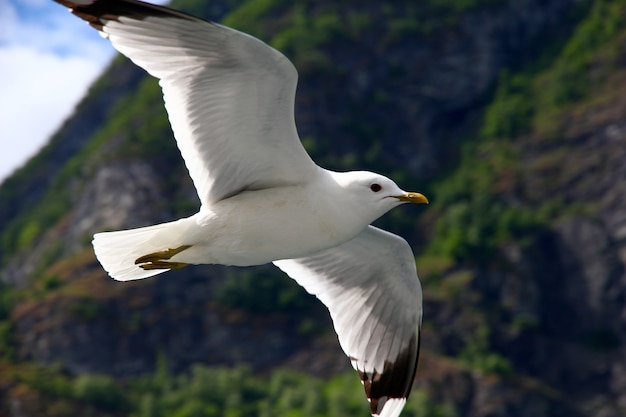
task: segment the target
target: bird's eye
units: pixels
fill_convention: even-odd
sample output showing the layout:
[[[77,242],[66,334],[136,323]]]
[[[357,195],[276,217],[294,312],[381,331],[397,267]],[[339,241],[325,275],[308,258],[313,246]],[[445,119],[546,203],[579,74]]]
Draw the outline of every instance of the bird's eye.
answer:
[[[381,185],[377,183],[374,183],[370,185],[370,187],[371,191],[375,192],[379,192],[382,188],[382,186]]]

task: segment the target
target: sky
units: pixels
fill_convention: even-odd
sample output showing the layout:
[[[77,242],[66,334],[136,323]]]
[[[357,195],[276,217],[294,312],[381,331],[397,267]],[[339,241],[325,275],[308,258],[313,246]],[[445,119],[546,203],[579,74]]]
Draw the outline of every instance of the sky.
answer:
[[[83,21],[73,15],[64,7],[50,0],[0,0],[0,182],[22,165],[42,147],[72,112],[89,87],[102,72],[115,55],[115,51],[109,43]],[[163,0],[154,2],[163,4]]]
[[[91,84],[111,60],[115,52],[108,42],[81,20],[71,15],[67,9],[49,0],[0,0],[0,147],[0,182],[36,153],[71,113]]]

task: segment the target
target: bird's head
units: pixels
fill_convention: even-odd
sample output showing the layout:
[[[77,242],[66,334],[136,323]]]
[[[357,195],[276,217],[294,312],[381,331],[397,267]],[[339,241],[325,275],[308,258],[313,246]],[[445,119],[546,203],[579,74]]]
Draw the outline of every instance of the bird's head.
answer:
[[[423,194],[416,192],[407,192],[401,189],[395,182],[388,178],[379,174],[365,171],[353,171],[342,173],[338,176],[337,181],[343,189],[343,191],[354,205],[355,210],[367,213],[374,220],[393,208],[403,203],[428,204],[428,200]]]

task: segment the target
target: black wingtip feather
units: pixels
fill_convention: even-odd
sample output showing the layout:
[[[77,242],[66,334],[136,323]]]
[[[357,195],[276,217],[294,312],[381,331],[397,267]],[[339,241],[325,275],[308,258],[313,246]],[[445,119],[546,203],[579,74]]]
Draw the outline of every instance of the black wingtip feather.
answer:
[[[415,376],[419,357],[420,343],[419,336],[417,335],[411,339],[407,348],[400,352],[400,353],[394,362],[386,361],[382,373],[374,372],[373,374],[360,371],[358,372],[364,387],[366,395],[370,401],[370,411],[372,415],[376,415],[380,414],[386,401],[393,398],[407,398],[411,390]]]
[[[201,20],[193,16],[161,6],[159,6],[135,0],[94,0],[90,2],[83,2],[68,0],[54,0],[58,3],[70,9],[72,13],[86,21],[93,27],[101,31],[106,22],[110,20],[117,20],[122,16],[140,20],[144,19],[151,16],[164,17],[172,17],[189,20]]]

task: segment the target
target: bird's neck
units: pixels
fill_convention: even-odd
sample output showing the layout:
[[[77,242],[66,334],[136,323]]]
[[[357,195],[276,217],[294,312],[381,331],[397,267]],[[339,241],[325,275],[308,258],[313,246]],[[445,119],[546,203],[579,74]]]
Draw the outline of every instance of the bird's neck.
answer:
[[[333,208],[341,218],[350,223],[356,229],[361,230],[378,218],[382,214],[372,213],[371,208],[366,205],[346,186],[350,181],[351,172],[337,172],[325,170],[326,179],[322,182],[325,184],[325,192],[329,194],[334,202]]]

